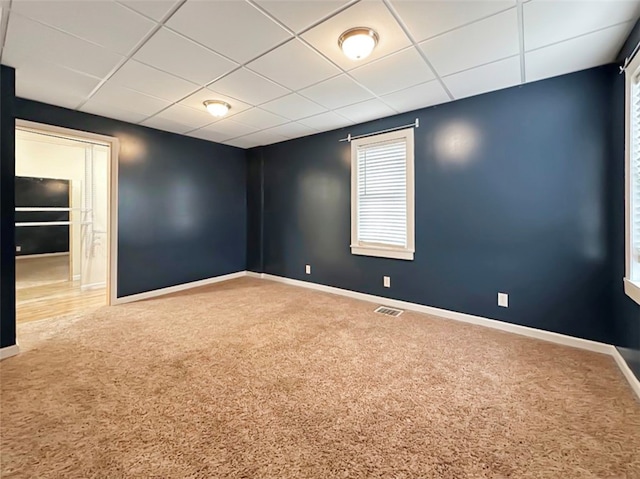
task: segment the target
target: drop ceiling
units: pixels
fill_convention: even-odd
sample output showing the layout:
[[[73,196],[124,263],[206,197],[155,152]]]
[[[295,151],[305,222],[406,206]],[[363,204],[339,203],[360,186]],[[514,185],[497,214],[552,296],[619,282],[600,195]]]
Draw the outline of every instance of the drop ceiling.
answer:
[[[243,148],[269,144],[597,66],[612,62],[640,14],[640,1],[516,0],[470,1],[349,0],[185,0],[59,1],[1,0],[0,62],[16,68],[17,96]],[[342,32],[354,26],[369,26],[377,31],[381,40],[371,56],[360,62],[349,61],[338,48],[337,39]],[[210,99],[221,99],[233,106],[228,116],[218,121],[208,114],[201,103]]]

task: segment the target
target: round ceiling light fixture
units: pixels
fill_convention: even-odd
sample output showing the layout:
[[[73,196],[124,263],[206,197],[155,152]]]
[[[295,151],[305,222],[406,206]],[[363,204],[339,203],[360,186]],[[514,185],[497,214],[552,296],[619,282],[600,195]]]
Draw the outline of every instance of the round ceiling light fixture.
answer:
[[[231,108],[229,104],[223,101],[219,100],[208,100],[203,103],[209,113],[215,117],[222,117],[226,115]]]
[[[365,58],[369,56],[378,43],[379,37],[377,33],[373,29],[366,27],[356,27],[346,31],[339,37],[338,44],[342,51],[349,59],[357,61]]]

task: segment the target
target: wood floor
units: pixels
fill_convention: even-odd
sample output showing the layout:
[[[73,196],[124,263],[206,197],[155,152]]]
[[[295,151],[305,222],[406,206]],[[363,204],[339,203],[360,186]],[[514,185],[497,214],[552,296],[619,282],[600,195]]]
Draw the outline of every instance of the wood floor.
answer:
[[[82,291],[80,281],[69,281],[68,256],[55,257],[21,259],[16,261],[16,318],[18,323],[33,321],[57,317],[100,307],[106,305],[106,292],[105,288]]]

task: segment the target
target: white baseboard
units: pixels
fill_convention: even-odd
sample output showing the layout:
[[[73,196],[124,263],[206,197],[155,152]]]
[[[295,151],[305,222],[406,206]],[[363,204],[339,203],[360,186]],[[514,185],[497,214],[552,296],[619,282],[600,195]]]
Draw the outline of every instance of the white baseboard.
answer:
[[[463,322],[487,327],[555,343],[606,354],[611,354],[611,348],[616,349],[611,345],[556,333],[482,317],[442,309],[424,305],[372,295],[314,283],[286,278],[263,273],[262,278],[287,284],[304,287],[320,291],[336,294],[361,300],[427,314]]]
[[[72,279],[74,280],[72,281],[77,281],[81,280],[81,275],[79,274],[77,275],[73,275]]]
[[[177,292],[225,281],[242,277],[247,276],[247,271],[241,271],[235,273],[214,277],[192,282],[155,290],[137,294],[116,298],[112,305],[123,304],[156,297]]]
[[[0,360],[3,360],[10,357],[17,355],[19,352],[19,348],[18,344],[14,344],[16,345],[9,346],[2,348],[0,348]]]
[[[635,375],[622,356],[617,349],[618,348],[613,347],[613,351],[611,354],[616,362],[621,371],[638,397],[640,399],[640,381]]]
[[[71,253],[68,252],[60,252],[56,253],[49,253],[39,254],[23,255],[15,256],[16,260],[31,259],[43,258],[47,257],[66,256],[67,256]]]
[[[106,287],[106,282],[102,282],[100,283],[95,283],[81,286],[81,291],[86,291],[90,290],[101,289]]]
[[[246,271],[246,276],[256,278],[261,279],[265,276],[264,275],[263,273],[258,273],[251,271]]]
[[[504,331],[528,337],[608,355],[612,356],[622,371],[636,395],[640,398],[640,383],[617,350],[613,345],[574,337],[524,326],[508,323],[496,320],[442,309],[348,290],[319,284],[262,273],[253,273],[251,276],[291,285],[339,295],[370,302],[422,313]]]

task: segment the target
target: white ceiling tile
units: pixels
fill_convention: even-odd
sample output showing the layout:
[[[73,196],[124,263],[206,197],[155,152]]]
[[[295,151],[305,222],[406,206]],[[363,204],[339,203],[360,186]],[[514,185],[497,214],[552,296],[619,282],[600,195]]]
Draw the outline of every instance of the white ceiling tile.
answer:
[[[38,82],[47,88],[56,89],[62,88],[77,92],[79,96],[86,96],[99,84],[100,78],[95,77],[88,75],[51,63],[41,62],[43,63],[30,63],[16,70],[16,88],[19,90],[23,82],[27,82],[31,83]]]
[[[173,102],[178,100],[197,89],[197,85],[167,73],[143,64],[134,60],[130,60],[117,71],[109,81],[141,92],[150,95]]]
[[[230,105],[231,109],[228,114],[228,118],[238,113],[251,108],[251,105],[210,90],[205,88],[203,88],[179,102],[181,104],[196,109],[205,111],[204,102],[208,100],[219,100],[224,101]]]
[[[519,54],[519,43],[517,13],[515,8],[442,35],[422,43],[420,45],[429,60],[440,75],[445,76],[511,56]]]
[[[145,117],[156,113],[170,104],[168,101],[153,97],[144,94],[118,85],[109,81],[101,87],[87,103],[87,105],[97,104],[104,105],[113,105],[115,108],[145,115]]]
[[[456,99],[463,98],[501,89],[510,87],[521,83],[520,59],[519,55],[511,58],[507,59],[455,74],[451,76],[443,78],[444,82]]]
[[[396,112],[382,102],[376,99],[372,99],[356,104],[340,108],[335,112],[351,120],[356,123],[359,123],[392,115],[396,113]]]
[[[378,95],[382,95],[409,87],[435,78],[433,73],[416,49],[412,47],[350,71],[350,73],[357,81]]]
[[[265,130],[266,133],[271,133],[279,135],[291,139],[309,135],[319,132],[315,129],[307,126],[296,122],[293,122],[281,125]]]
[[[410,45],[410,41],[385,5],[379,0],[371,0],[358,3],[348,8],[326,21],[302,34],[302,37],[339,66],[346,70],[354,68],[404,48]],[[366,26],[375,30],[379,36],[379,43],[369,57],[360,61],[353,61],[346,57],[338,46],[338,40],[341,34],[347,30],[359,26]]]
[[[267,145],[288,140],[288,138],[275,133],[264,131],[260,131],[225,142],[232,145],[245,148],[249,147]]]
[[[246,149],[255,147],[261,145],[262,143],[255,139],[247,137],[241,137],[232,140],[228,140],[224,142],[225,144],[236,147]]]
[[[637,0],[629,1],[612,0],[570,1],[533,1],[524,5],[523,11],[525,46],[526,51],[538,48],[623,22],[636,20],[640,14],[640,4]]]
[[[201,138],[209,139],[213,141],[221,141],[255,132],[257,129],[249,125],[243,124],[232,119],[223,119],[194,132],[194,134],[199,134]]]
[[[227,138],[227,136],[216,132],[203,129],[199,129],[185,134],[188,136],[197,138],[213,142],[220,143],[224,142]]]
[[[382,99],[391,106],[400,112],[410,111],[434,105],[449,102],[450,98],[438,80],[433,80],[417,85],[413,86],[407,89],[385,95]]]
[[[333,109],[373,98],[372,94],[363,88],[346,75],[343,74],[307,88],[300,91],[300,94],[330,109]]]
[[[299,121],[303,125],[322,131],[326,131],[339,128],[353,124],[353,121],[347,119],[333,112],[327,112],[321,114],[306,118]]]
[[[261,108],[289,119],[294,120],[314,115],[325,111],[327,109],[297,94],[291,94],[286,96],[261,105]]]
[[[190,130],[191,128],[179,122],[163,117],[155,116],[142,122],[141,125],[162,130],[171,132],[179,134],[183,134]]]
[[[91,92],[98,84],[100,80],[53,64],[43,63],[32,63],[24,66],[16,70],[16,95],[20,97],[57,105],[69,108],[75,108],[88,97]]]
[[[257,129],[264,129],[288,122],[288,120],[280,116],[263,110],[259,108],[254,108],[241,112],[233,117],[234,120],[247,125],[255,127]]]
[[[146,118],[149,115],[129,111],[115,106],[111,103],[107,103],[96,100],[92,98],[84,105],[80,109],[80,111],[132,123],[138,123]]]
[[[240,63],[246,62],[290,37],[290,34],[253,6],[246,2],[234,1],[188,1],[167,22],[168,26],[222,54]]]
[[[236,98],[253,105],[257,105],[287,94],[289,90],[261,77],[255,73],[243,68],[242,68],[213,83],[208,86],[211,90]]]
[[[12,11],[23,15],[94,43],[121,54],[127,54],[156,26],[154,22],[131,10],[117,3],[110,1],[78,1],[58,0],[54,1],[28,0],[14,0],[11,7]]]
[[[293,31],[299,32],[329,15],[340,8],[348,2],[346,0],[330,1],[322,1],[318,0],[312,1],[289,1],[257,0],[257,3]]]
[[[526,81],[529,82],[573,72],[612,62],[633,26],[633,21],[629,23],[615,26],[526,53],[525,58]]]
[[[163,19],[178,1],[179,0],[122,0],[121,3],[157,21],[159,21]]]
[[[179,104],[175,104],[157,114],[156,117],[173,121],[183,125],[189,129],[187,131],[203,127],[213,122],[217,119],[204,110],[198,110],[185,106]]]
[[[134,56],[135,59],[200,85],[204,85],[239,66],[238,65],[186,38],[162,27]]]
[[[249,68],[293,90],[300,89],[340,73],[341,71],[324,58],[298,40],[296,39],[281,46],[249,64]]]
[[[58,64],[97,77],[105,77],[124,57],[98,46],[41,24],[17,14],[11,14],[1,63],[18,68],[33,64],[48,62]]]
[[[435,36],[515,6],[515,0],[459,0],[455,1],[447,0],[413,1],[399,0],[392,0],[393,5],[408,28],[415,41],[420,42]]]

